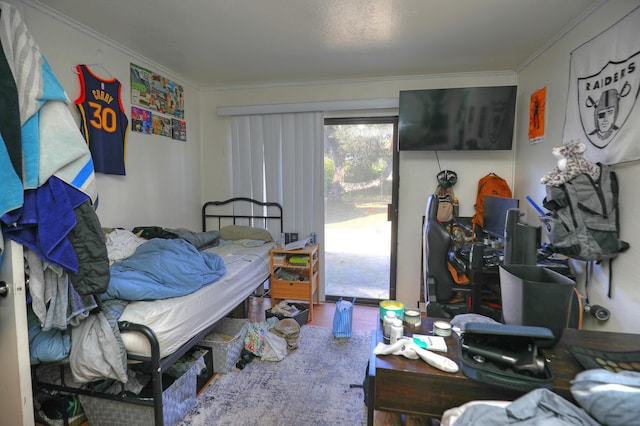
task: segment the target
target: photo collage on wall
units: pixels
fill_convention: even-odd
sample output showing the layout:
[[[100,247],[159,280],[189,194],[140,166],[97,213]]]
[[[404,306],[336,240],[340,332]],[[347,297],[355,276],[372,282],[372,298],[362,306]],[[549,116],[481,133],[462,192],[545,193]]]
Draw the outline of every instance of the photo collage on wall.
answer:
[[[186,122],[184,118],[184,91],[182,86],[156,73],[131,63],[130,67],[131,89],[131,101],[132,105],[131,116],[131,131],[159,135],[186,142]]]

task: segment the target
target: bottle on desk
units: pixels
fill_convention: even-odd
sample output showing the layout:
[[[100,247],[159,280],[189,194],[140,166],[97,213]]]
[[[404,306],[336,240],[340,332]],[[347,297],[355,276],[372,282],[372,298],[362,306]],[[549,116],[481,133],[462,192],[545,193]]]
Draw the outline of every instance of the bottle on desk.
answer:
[[[387,311],[383,320],[383,335],[384,339],[389,340],[390,338],[391,329],[393,322],[396,318],[396,312],[392,311]]]
[[[404,332],[402,320],[398,319],[400,318],[395,318],[392,322],[390,333],[390,344],[394,344],[400,339],[402,339]]]

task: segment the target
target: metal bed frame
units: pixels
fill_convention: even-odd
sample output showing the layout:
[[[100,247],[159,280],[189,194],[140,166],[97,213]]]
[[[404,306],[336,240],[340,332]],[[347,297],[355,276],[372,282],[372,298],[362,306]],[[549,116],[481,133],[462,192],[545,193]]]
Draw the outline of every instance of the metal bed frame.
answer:
[[[80,394],[140,405],[153,406],[155,425],[160,426],[164,424],[164,415],[162,399],[163,387],[163,372],[189,351],[196,346],[199,341],[214,330],[220,321],[218,321],[204,329],[171,354],[163,358],[160,357],[160,348],[156,335],[152,329],[144,325],[127,322],[118,322],[120,332],[139,332],[150,342],[151,356],[143,356],[128,354],[128,359],[140,362],[139,366],[149,368],[148,372],[151,376],[152,398],[138,398],[125,394],[123,385],[123,391],[118,394],[110,394],[98,391],[94,389],[100,382],[95,382],[87,388],[78,388],[67,386],[64,379],[64,370],[69,360],[64,360],[59,362],[32,366],[32,381],[34,389],[39,389],[70,394]],[[202,230],[206,233],[208,222],[213,218],[218,230],[227,224],[254,226],[260,225],[267,230],[270,222],[274,221],[279,224],[279,233],[282,232],[283,226],[282,206],[278,203],[272,202],[263,202],[245,197],[236,197],[222,201],[210,201],[205,203],[202,208]],[[61,384],[56,384],[39,381],[37,377],[38,366],[59,364]],[[198,390],[205,386],[213,375],[212,360],[208,358],[207,365],[208,377],[204,377],[204,382]],[[227,205],[232,212],[221,214],[214,213],[210,211]],[[251,212],[234,214],[236,206],[248,206]],[[68,426],[68,419],[64,418],[64,425]],[[257,284],[256,288],[260,286],[262,282]]]

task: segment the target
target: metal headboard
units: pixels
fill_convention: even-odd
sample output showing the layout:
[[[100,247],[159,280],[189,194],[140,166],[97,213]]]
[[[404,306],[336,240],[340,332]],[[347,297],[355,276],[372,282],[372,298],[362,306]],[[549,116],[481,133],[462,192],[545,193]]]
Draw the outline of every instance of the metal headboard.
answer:
[[[244,225],[255,226],[259,225],[268,230],[269,221],[276,221],[280,227],[278,234],[283,232],[283,208],[279,203],[273,202],[264,202],[245,197],[235,197],[222,201],[210,201],[203,204],[202,211],[202,228],[203,232],[207,232],[207,224],[210,218],[217,222],[217,229],[219,229],[225,224]],[[251,213],[236,213],[236,206],[241,209],[243,205],[250,207]],[[231,213],[214,213],[221,207],[229,205],[231,209]]]

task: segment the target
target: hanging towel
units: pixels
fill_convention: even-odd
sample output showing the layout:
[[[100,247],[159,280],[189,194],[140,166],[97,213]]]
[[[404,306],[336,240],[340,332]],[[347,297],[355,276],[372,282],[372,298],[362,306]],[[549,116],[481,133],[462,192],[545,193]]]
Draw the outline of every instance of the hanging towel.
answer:
[[[78,273],[78,260],[72,245],[66,237],[76,224],[75,208],[88,200],[86,195],[65,184],[53,176],[43,185],[37,189],[25,191],[24,207],[2,216],[3,232],[6,237],[26,246],[38,254],[40,258],[54,265],[62,267],[74,272]]]
[[[93,165],[89,150],[67,106],[68,98],[63,88],[53,73],[46,59],[25,26],[16,8],[4,2],[0,2],[0,43],[17,88],[19,107],[24,170],[24,183],[11,165],[11,159],[5,148],[0,150],[0,168],[3,172],[3,190],[0,194],[0,216],[22,205],[22,190],[38,187],[52,176],[56,176],[66,183],[83,192],[95,202],[97,198]],[[7,165],[12,173],[7,172]]]

